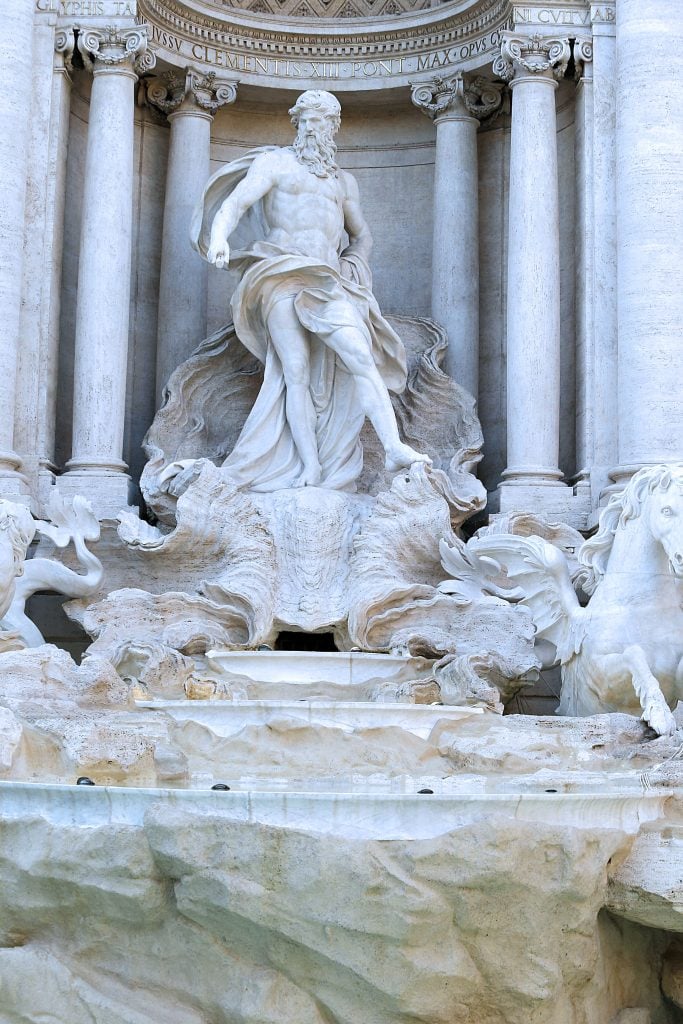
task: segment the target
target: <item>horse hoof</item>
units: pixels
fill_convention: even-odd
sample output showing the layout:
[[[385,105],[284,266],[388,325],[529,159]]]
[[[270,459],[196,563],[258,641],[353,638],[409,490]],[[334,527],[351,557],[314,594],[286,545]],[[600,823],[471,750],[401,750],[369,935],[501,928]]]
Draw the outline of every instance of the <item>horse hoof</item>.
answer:
[[[658,736],[669,736],[674,734],[677,729],[677,723],[671,711],[667,708],[654,707],[646,710],[641,718]]]

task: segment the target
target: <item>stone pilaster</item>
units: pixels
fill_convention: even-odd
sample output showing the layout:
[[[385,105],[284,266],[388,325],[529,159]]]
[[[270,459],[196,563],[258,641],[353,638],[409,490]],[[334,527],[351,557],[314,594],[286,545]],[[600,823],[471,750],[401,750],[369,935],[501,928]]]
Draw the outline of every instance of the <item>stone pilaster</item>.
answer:
[[[562,482],[559,467],[560,355],[560,286],[559,209],[555,98],[556,81],[564,75],[571,53],[569,39],[504,33],[500,56],[494,63],[494,72],[510,83],[512,91],[507,308],[507,465],[500,488],[500,511],[530,507],[564,516],[572,493]]]
[[[146,31],[143,26],[124,30],[113,28],[89,30],[79,34],[78,47],[93,75],[84,187],[76,320],[74,386],[73,453],[60,489],[88,493],[100,517],[110,517],[128,502],[130,481],[122,457],[125,409],[131,262],[133,176],[133,120],[137,72],[153,67],[154,56],[146,51]]]
[[[56,27],[57,17],[52,11],[36,13],[33,36],[33,86],[25,221],[21,333],[15,413],[15,439],[39,512],[43,510],[55,478],[54,452],[59,332],[67,152],[71,92],[72,57],[75,40],[73,27]]]
[[[683,290],[679,284],[683,259],[683,108],[680,92],[681,81],[680,56],[683,49],[683,6],[662,0],[619,0],[616,6],[616,158],[617,233],[619,249],[617,272],[619,465],[611,475],[619,484],[643,464],[681,460],[683,456],[683,403],[680,396],[683,375]]]
[[[447,367],[450,374],[476,398],[478,393],[479,329],[478,188],[477,133],[480,119],[490,116],[500,107],[502,87],[481,77],[469,78],[457,74],[447,78],[435,78],[431,82],[412,85],[412,102],[433,120],[436,128],[432,273],[432,316],[446,328],[449,340]]]
[[[207,263],[190,247],[189,232],[192,213],[210,174],[210,133],[213,117],[219,107],[236,101],[237,83],[218,80],[214,74],[202,75],[188,67],[184,72],[171,72],[147,84],[147,100],[169,116],[170,138],[164,209],[158,315],[157,368],[157,391],[159,395],[174,369],[187,358],[206,333]]]
[[[599,502],[604,503],[608,495],[603,493],[617,459],[618,429],[617,391],[617,290],[615,86],[615,4],[599,2],[591,4],[592,38],[578,38],[574,44],[577,85],[576,129],[577,218],[577,459],[579,471],[577,489],[588,488],[593,508],[591,523],[597,520]]]
[[[0,371],[0,496],[15,498],[28,495],[28,483],[20,471],[21,461],[15,450],[14,423],[16,401],[17,367],[21,333],[22,277],[22,261],[31,114],[32,80],[32,52],[34,5],[24,0],[8,0],[2,6],[2,30],[0,34],[0,165],[3,170],[3,193],[0,205]]]
[[[576,87],[575,106],[575,179],[576,183],[575,206],[575,236],[576,394],[576,429],[577,487],[591,499],[591,469],[594,457],[595,425],[595,411],[593,397],[594,332],[593,325],[595,310],[594,304],[593,153],[593,98],[592,41],[585,38],[574,42],[574,51]]]

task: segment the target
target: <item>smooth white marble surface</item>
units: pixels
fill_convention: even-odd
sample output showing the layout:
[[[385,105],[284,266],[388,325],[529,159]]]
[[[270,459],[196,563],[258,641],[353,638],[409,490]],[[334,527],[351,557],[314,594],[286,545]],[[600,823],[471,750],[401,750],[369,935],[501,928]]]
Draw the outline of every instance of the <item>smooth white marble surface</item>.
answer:
[[[205,725],[218,736],[230,736],[251,725],[261,726],[287,719],[293,722],[304,722],[314,727],[318,726],[336,728],[351,732],[358,729],[397,728],[426,739],[439,720],[458,721],[471,715],[483,714],[483,708],[434,706],[413,704],[313,700],[304,700],[248,700],[136,701],[136,706],[165,713],[180,722],[190,721]]]
[[[678,384],[683,364],[683,289],[672,285],[672,268],[683,265],[683,234],[675,226],[683,222],[683,108],[678,100],[680,89],[680,51],[683,44],[683,7],[656,0],[619,0],[617,5],[616,70],[617,106],[616,133],[616,171],[618,259],[618,377],[619,461],[627,474],[640,464],[680,459],[683,451],[683,409]],[[656,82],[656,112],[650,100],[653,78]]]
[[[294,685],[308,683],[336,683],[363,685],[374,679],[385,681],[409,676],[413,678],[428,678],[431,674],[433,662],[425,659],[399,655],[377,654],[362,652],[252,651],[219,650],[215,649],[207,651],[207,658],[221,672],[246,676],[257,681],[286,683]]]
[[[274,827],[335,835],[346,838],[391,840],[432,838],[500,812],[515,820],[587,829],[612,828],[635,834],[643,823],[661,818],[668,798],[682,795],[679,790],[558,794],[545,792],[460,795],[455,797],[432,794],[397,795],[360,793],[331,793],[246,791],[212,791],[38,784],[0,781],[0,799],[4,820],[38,815],[57,825],[79,825],[96,827],[108,824],[142,826],[148,811],[162,807],[192,811],[200,821],[203,815],[217,816],[225,821],[258,823]]]

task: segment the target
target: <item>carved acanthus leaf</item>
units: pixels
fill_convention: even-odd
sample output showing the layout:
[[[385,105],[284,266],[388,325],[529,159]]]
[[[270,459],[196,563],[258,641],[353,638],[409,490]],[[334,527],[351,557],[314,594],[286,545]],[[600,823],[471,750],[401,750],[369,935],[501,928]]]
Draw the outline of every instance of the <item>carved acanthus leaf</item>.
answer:
[[[237,95],[237,83],[218,79],[213,72],[205,75],[188,66],[184,71],[172,70],[159,77],[151,80],[147,83],[147,101],[166,114],[173,113],[185,103],[195,106],[214,115],[220,106],[233,103]]]
[[[506,81],[511,81],[515,76],[524,74],[541,75],[550,72],[555,79],[560,80],[564,75],[572,52],[568,38],[551,38],[538,34],[525,36],[505,31],[502,35],[501,54],[493,63],[494,74]]]

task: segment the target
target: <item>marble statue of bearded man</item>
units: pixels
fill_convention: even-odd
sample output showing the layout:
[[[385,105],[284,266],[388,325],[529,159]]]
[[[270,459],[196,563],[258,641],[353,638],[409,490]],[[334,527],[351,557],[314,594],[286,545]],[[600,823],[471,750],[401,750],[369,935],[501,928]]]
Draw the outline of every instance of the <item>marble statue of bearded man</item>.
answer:
[[[381,314],[372,292],[368,257],[373,242],[361,211],[356,180],[337,166],[334,137],[340,125],[340,104],[331,93],[307,90],[289,112],[298,133],[292,147],[261,147],[223,167],[210,179],[193,217],[192,244],[211,264],[238,269],[240,278],[231,301],[235,330],[242,344],[264,364],[264,382],[235,446],[223,465],[227,473],[241,485],[259,491],[309,485],[351,491],[363,467],[359,435],[365,416],[369,417],[385,450],[388,469],[396,470],[427,458],[401,441],[388,391],[401,392],[406,384],[405,352],[401,340]],[[239,246],[230,253],[230,239]]]

